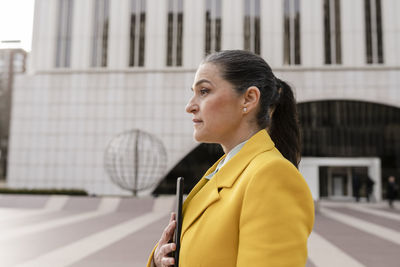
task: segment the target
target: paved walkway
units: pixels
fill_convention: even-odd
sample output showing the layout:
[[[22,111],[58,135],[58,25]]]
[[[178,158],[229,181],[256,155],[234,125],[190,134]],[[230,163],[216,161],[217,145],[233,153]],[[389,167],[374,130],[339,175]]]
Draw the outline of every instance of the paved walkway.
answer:
[[[0,195],[0,244],[1,266],[61,267],[65,266],[82,267],[100,267],[111,266],[115,267],[144,266],[149,252],[159,237],[169,218],[169,211],[174,207],[174,197],[144,198],[96,198],[53,196],[24,196]],[[309,259],[306,267],[374,267],[378,266],[393,267],[400,267],[400,205],[394,211],[387,208],[386,203],[368,204],[321,202],[320,211],[316,216],[316,223],[309,241]]]

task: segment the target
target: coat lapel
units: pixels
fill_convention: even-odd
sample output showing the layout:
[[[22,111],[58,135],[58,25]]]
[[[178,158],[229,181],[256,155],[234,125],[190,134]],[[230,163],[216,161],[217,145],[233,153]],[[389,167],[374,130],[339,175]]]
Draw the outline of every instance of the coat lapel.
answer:
[[[181,239],[187,230],[201,215],[208,207],[220,199],[219,188],[227,187],[231,187],[236,180],[253,158],[262,152],[272,149],[274,144],[265,130],[261,130],[248,140],[244,147],[230,160],[209,180],[204,177],[214,171],[218,164],[225,156],[221,157],[206,173],[203,177],[192,190],[186,199],[183,208],[183,221]]]

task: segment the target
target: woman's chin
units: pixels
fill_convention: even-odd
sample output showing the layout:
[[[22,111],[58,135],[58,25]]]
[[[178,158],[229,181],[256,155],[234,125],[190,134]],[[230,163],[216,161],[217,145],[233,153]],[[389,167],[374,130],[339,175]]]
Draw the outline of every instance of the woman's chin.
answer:
[[[198,131],[194,130],[193,135],[194,140],[201,143],[205,143],[206,141],[203,134]]]

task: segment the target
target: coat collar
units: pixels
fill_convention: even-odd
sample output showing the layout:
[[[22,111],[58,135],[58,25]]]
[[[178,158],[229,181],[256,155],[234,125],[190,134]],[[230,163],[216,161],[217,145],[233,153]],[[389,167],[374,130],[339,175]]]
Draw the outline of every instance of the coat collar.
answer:
[[[263,152],[270,150],[274,148],[274,144],[266,130],[261,130],[251,137],[240,151],[230,160],[213,176],[211,180],[206,179],[205,177],[214,171],[221,160],[226,157],[226,155],[222,156],[205,174],[192,190],[186,199],[183,206],[183,221],[181,239],[186,231],[205,210],[211,205],[220,199],[219,189],[224,187],[228,188],[231,187],[242,172],[254,157]]]

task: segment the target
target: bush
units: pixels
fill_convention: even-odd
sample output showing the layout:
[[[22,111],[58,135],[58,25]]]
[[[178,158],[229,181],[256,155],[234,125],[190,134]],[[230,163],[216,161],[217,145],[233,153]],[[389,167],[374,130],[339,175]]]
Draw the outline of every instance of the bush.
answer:
[[[0,194],[24,194],[45,195],[68,195],[83,196],[87,196],[88,194],[85,190],[77,189],[27,189],[21,188],[23,189],[7,188],[0,188]]]

